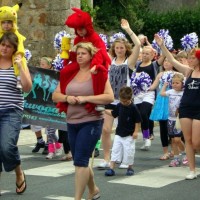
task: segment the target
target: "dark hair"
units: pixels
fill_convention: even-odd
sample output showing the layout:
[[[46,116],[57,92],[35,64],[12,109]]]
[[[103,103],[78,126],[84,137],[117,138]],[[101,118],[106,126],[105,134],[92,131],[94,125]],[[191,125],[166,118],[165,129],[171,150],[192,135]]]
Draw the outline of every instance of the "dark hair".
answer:
[[[123,99],[127,100],[131,100],[133,95],[133,92],[131,88],[132,87],[124,86],[121,88],[120,87],[119,96],[122,100]]]
[[[7,32],[5,33],[4,33],[2,37],[0,39],[0,45],[2,42],[6,42],[7,40],[14,48],[16,53],[18,46],[18,38],[16,34],[12,32]]]

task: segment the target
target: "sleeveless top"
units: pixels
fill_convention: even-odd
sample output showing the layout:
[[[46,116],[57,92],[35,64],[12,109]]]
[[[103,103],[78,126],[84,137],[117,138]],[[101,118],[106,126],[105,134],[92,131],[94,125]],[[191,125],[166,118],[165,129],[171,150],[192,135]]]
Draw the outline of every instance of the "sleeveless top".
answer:
[[[191,74],[186,81],[185,86],[185,87],[182,99],[181,98],[180,108],[183,107],[189,107],[193,109],[199,109],[200,107],[200,78],[193,78],[192,79]]]
[[[24,100],[21,90],[16,87],[17,83],[17,79],[15,75],[14,74],[14,70],[12,66],[11,68],[7,69],[0,69],[0,110],[16,108],[23,110],[23,106]]]
[[[115,98],[114,104],[117,104],[119,101],[119,91],[121,87],[126,86],[130,86],[129,70],[128,63],[128,59],[126,58],[124,62],[122,64],[118,65],[115,63],[116,59],[115,57],[112,61],[109,71],[109,78],[112,89],[114,94],[114,98]]]
[[[157,62],[158,61],[154,61],[149,65],[144,67],[140,67],[141,62],[138,66],[139,60],[137,64],[136,62],[137,67],[136,65],[136,73],[144,72],[148,74],[150,77],[152,81],[152,84],[155,79],[156,75],[156,71],[158,70],[159,66]],[[143,102],[147,102],[153,105],[155,100],[155,91],[148,91],[146,92],[142,92],[140,93],[136,96],[135,96],[134,100],[135,104],[141,104]]]
[[[85,104],[76,104],[74,105],[68,104],[67,117],[67,122],[73,124],[86,122],[99,120],[103,119],[103,115],[102,112],[98,112],[98,114],[94,113],[95,112],[88,113],[88,112],[85,108]],[[66,90],[66,94],[70,96],[87,96],[94,95],[93,88],[92,79],[90,78],[89,80],[82,82],[80,82],[74,79],[68,84]]]

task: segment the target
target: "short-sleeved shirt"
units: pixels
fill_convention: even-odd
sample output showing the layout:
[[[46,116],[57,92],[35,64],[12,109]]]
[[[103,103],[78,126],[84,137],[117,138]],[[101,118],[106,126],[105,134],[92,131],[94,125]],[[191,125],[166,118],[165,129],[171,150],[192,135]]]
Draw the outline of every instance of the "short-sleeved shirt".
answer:
[[[179,107],[181,99],[183,95],[183,91],[176,91],[173,89],[166,91],[166,95],[169,96],[169,115],[168,119],[175,121],[176,119],[176,114],[175,116],[176,111]]]
[[[141,117],[139,111],[136,106],[132,103],[130,105],[126,106],[125,106],[120,103],[117,104],[117,105],[111,113],[114,118],[118,117],[118,124],[116,130],[116,135],[118,135],[122,137],[124,137],[132,135],[135,129],[135,123],[140,123],[141,121]]]

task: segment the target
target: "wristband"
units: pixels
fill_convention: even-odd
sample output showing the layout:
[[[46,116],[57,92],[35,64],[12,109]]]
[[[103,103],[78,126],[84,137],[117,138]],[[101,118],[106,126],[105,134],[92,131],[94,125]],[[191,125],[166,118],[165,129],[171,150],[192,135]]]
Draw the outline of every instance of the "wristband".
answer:
[[[128,36],[132,36],[133,35],[133,31],[132,33]]]
[[[68,95],[66,95],[65,99],[68,104],[67,98],[68,100]]]

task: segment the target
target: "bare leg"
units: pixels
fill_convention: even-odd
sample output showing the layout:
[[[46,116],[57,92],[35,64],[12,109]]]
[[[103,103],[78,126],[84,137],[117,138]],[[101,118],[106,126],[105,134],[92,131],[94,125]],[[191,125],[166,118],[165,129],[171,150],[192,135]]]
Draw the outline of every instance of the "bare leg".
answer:
[[[108,162],[110,161],[110,150],[112,142],[111,139],[111,135],[112,129],[114,118],[110,116],[106,115],[105,115],[103,128],[102,137],[101,136],[102,141],[102,145],[104,153],[104,160]]]
[[[19,165],[15,168],[16,178],[16,183],[19,187],[25,179],[23,172],[21,168],[21,165]],[[25,187],[25,183],[20,187],[22,188],[17,189],[17,192],[21,192],[24,188]]]
[[[86,187],[88,184],[90,177],[89,179],[90,175],[90,172],[89,167],[79,167],[75,166],[75,200],[81,200],[82,197]]]
[[[182,130],[184,135],[186,150],[186,154],[188,159],[190,171],[195,171],[195,154],[192,144],[192,120],[187,118],[181,118],[180,121]]]
[[[92,197],[98,193],[99,193],[99,189],[96,185],[94,179],[94,175],[93,171],[91,167],[89,167],[89,175],[88,188],[89,192],[88,199],[92,199]]]

